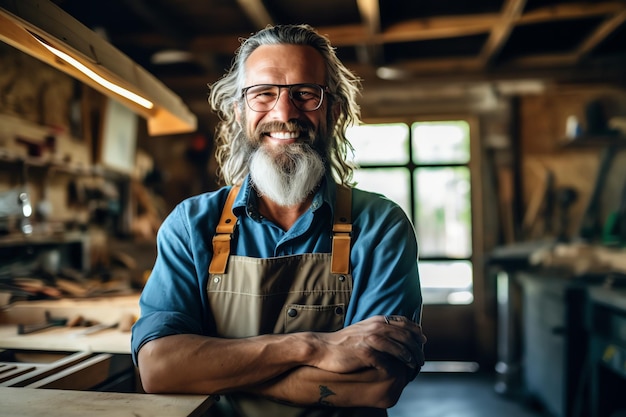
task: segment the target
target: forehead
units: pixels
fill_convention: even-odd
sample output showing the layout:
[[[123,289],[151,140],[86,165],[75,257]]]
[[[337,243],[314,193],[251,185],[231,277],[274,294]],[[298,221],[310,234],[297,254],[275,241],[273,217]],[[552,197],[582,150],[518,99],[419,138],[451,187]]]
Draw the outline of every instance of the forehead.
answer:
[[[288,45],[264,45],[257,48],[248,58],[245,63],[246,75],[246,86],[265,83],[278,84],[312,83],[325,84],[326,74],[326,69],[323,57],[317,50],[310,46]]]

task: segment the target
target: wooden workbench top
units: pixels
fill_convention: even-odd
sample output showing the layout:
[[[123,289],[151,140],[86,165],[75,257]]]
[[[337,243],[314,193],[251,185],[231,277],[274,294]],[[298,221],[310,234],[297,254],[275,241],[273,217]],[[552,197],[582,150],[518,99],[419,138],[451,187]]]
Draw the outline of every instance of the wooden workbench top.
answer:
[[[17,324],[35,324],[45,322],[45,316],[47,312],[52,318],[62,318],[69,319],[73,317],[80,316],[88,320],[99,322],[105,324],[117,324],[124,315],[138,317],[140,313],[138,304],[139,294],[129,296],[115,297],[105,297],[90,299],[69,299],[23,302],[15,303],[0,313],[0,349],[34,349],[56,351],[83,351],[117,353],[126,354],[130,353],[130,339],[131,335],[128,329],[121,331],[116,328],[107,329],[88,335],[80,335],[88,328],[84,327],[53,327],[35,332],[31,334],[20,335],[17,331]]]
[[[215,401],[211,396],[201,395],[164,395],[78,391],[45,389],[11,388],[0,387],[0,395],[1,413],[3,417],[32,417],[53,416],[76,417],[135,417],[139,416],[162,417],[189,417],[202,416]]]
[[[130,345],[131,332],[122,332],[116,329],[107,329],[88,335],[80,334],[86,329],[82,327],[55,327],[24,335],[17,334],[17,325],[1,325],[0,330],[0,349],[19,349],[57,351],[77,351],[100,352],[124,354],[130,354],[131,350]]]
[[[23,301],[13,303],[0,311],[0,324],[32,324],[44,322],[46,311],[54,318],[64,318],[69,319],[73,317],[80,316],[86,319],[103,323],[113,323],[119,320],[125,314],[131,314],[138,318],[140,313],[139,304],[140,293],[124,296],[89,298],[67,298],[55,300]]]

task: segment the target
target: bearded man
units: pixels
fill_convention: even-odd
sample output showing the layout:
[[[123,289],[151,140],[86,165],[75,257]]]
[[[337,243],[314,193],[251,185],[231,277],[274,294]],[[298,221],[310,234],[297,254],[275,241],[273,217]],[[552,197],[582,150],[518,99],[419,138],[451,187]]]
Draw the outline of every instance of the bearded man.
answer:
[[[221,119],[216,132],[216,155],[225,187],[184,200],[172,211],[158,232],[158,257],[141,297],[141,316],[133,328],[131,349],[146,393],[199,393],[220,396],[210,416],[385,416],[424,363],[423,345],[426,339],[419,324],[422,300],[417,265],[418,246],[413,227],[400,206],[382,196],[353,188],[353,167],[346,160],[351,147],[345,135],[347,127],[360,121],[357,99],[361,82],[338,59],[328,39],[307,25],[269,26],[244,40],[228,73],[210,87],[210,103]]]

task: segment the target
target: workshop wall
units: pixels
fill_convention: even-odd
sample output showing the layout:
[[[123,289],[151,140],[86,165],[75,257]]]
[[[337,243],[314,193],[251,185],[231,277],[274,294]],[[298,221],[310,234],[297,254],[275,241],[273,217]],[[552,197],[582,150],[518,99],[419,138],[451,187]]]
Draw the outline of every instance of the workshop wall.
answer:
[[[541,95],[522,96],[519,107],[520,119],[521,185],[524,211],[523,238],[528,239],[557,236],[561,232],[571,239],[577,238],[583,216],[587,208],[594,189],[603,154],[612,143],[615,147],[605,179],[599,184],[599,219],[602,224],[610,212],[618,208],[626,176],[626,132],[622,124],[626,118],[626,92],[612,88],[585,87],[577,86],[554,89]],[[575,117],[578,122],[578,137],[568,137],[566,131],[569,119],[570,127]],[[599,132],[598,121],[589,120],[590,116],[598,119],[599,108],[603,114],[605,131]],[[559,201],[573,200],[565,211],[559,209]],[[569,218],[563,227],[560,223],[564,215]],[[566,231],[558,231],[565,226]]]

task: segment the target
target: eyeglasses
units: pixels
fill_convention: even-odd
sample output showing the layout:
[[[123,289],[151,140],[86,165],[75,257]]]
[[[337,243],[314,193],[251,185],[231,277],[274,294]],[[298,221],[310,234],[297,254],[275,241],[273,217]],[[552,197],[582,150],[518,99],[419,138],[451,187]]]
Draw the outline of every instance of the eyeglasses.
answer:
[[[274,108],[280,97],[280,89],[287,88],[291,103],[299,110],[306,112],[314,111],[320,108],[323,102],[325,92],[327,87],[316,84],[302,83],[285,85],[273,84],[262,84],[250,86],[242,89],[242,94],[249,108],[254,111],[259,112],[269,112]]]

